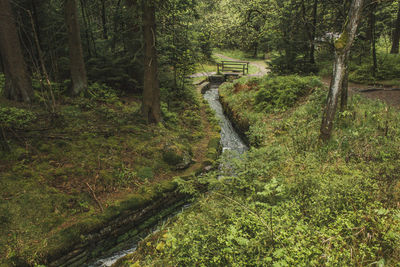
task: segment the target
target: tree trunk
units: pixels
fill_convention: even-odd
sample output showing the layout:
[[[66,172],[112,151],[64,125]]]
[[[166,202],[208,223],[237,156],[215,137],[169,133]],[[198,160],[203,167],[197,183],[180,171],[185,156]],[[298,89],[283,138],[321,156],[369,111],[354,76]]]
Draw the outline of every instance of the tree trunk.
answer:
[[[33,91],[30,77],[28,74],[27,70],[20,45],[20,40],[19,40],[16,26],[10,3],[8,0],[0,0],[0,51],[4,67],[6,81],[5,86],[5,95],[8,99],[27,102],[31,102],[33,98]]]
[[[344,29],[339,38],[335,42],[335,59],[333,73],[326,105],[323,116],[320,132],[320,138],[325,141],[329,139],[331,135],[332,129],[338,101],[338,96],[342,89],[343,83],[345,76],[347,65],[347,57],[354,39],[361,15],[364,0],[353,0],[350,9],[348,17],[345,24]]]
[[[82,17],[83,21],[85,30],[85,35],[87,50],[90,59],[92,55],[91,52],[91,48],[89,34],[88,22],[86,16],[86,12],[85,7],[83,3],[83,0],[80,0],[80,2]]]
[[[121,0],[118,0],[117,4],[115,8],[114,16],[113,21],[113,30],[114,28],[112,35],[112,52],[115,53],[116,45],[118,34],[118,22],[120,14],[120,8]]]
[[[102,0],[102,19],[103,35],[103,39],[108,39],[108,33],[107,26],[106,15],[105,0]]]
[[[342,112],[347,108],[348,98],[348,82],[349,70],[348,66],[349,58],[349,50],[346,54],[345,61],[345,65],[346,67],[344,76],[342,84],[341,95],[341,102],[340,111]]]
[[[34,26],[37,30],[37,32],[36,34],[40,45],[41,44],[42,44],[41,36],[40,31],[41,28],[40,27],[38,15],[38,11],[37,4],[35,0],[31,0],[31,8],[34,21]],[[39,2],[39,4],[39,10],[41,7]]]
[[[370,16],[370,31],[372,54],[373,64],[373,68],[372,73],[373,77],[376,77],[377,65],[376,43],[376,36],[375,32],[376,24],[376,15],[375,17],[376,2],[372,4]]]
[[[399,49],[400,31],[400,0],[399,1],[399,8],[397,16],[397,19],[395,24],[395,28],[393,32],[393,41],[391,50],[391,54],[397,54],[399,53]]]
[[[156,34],[155,11],[155,5],[154,1],[146,0],[142,1],[143,9],[142,20],[143,18],[143,33],[145,45],[144,72],[144,86],[143,91],[142,114],[145,120],[149,123],[157,123],[161,121],[160,100],[160,92],[159,87],[156,44]]]
[[[257,58],[258,52],[258,42],[254,42],[253,49],[253,58]]]
[[[318,0],[314,0],[313,11],[313,20],[312,25],[310,43],[311,41],[310,50],[310,63],[311,65],[315,65],[315,42],[317,23],[317,18],[318,4]]]
[[[65,0],[65,10],[66,22],[68,33],[69,46],[70,64],[70,68],[72,83],[71,94],[75,96],[83,92],[87,89],[87,79],[85,66],[83,57],[83,53],[80,34],[80,30],[78,20],[77,5],[75,0]]]

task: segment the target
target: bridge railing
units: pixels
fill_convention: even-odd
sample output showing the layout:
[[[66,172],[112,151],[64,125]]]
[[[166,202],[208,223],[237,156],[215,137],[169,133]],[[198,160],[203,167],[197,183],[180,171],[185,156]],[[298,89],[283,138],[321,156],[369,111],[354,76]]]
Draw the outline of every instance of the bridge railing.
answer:
[[[244,75],[249,73],[249,62],[243,61],[221,61],[221,63],[217,63],[217,73],[225,72],[229,71],[230,72],[242,72],[243,74]]]

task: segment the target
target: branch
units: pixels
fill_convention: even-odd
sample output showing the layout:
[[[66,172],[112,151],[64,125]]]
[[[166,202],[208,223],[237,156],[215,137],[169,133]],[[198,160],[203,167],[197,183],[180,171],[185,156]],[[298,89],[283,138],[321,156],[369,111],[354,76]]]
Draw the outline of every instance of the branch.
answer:
[[[95,192],[94,191],[90,185],[86,182],[87,183],[85,183],[91,192],[94,199],[98,205],[102,212],[104,212],[104,210],[100,202],[96,196]]]

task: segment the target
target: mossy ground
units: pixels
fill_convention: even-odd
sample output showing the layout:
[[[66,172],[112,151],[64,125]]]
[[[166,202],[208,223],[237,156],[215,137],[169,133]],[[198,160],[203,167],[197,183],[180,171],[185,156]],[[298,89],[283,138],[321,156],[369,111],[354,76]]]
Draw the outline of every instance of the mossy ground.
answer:
[[[118,215],[122,210],[141,207],[158,194],[174,189],[173,176],[188,175],[198,170],[207,159],[207,143],[220,136],[216,122],[209,122],[206,115],[207,109],[198,92],[192,88],[179,93],[179,101],[162,105],[164,122],[157,125],[146,125],[140,118],[140,96],[113,97],[111,101],[83,98],[72,99],[65,97],[60,98],[57,106],[58,116],[52,118],[41,105],[28,106],[0,99],[1,105],[7,107],[16,107],[34,112],[38,119],[21,130],[9,128],[6,132],[8,145],[12,152],[0,152],[0,264],[16,264],[40,262],[48,253],[54,253],[78,240],[81,235],[99,227],[105,221]],[[195,161],[187,170],[178,171],[163,159],[163,153],[167,147],[172,146],[178,154],[187,151]]]

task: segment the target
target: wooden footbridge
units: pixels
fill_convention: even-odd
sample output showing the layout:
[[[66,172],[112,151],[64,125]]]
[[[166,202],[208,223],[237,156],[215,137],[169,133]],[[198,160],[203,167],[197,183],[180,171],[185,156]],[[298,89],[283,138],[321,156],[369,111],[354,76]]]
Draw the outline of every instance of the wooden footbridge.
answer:
[[[243,61],[221,61],[221,63],[217,63],[217,74],[227,74],[238,75],[239,73],[243,73],[241,74],[245,75],[249,73],[249,62]]]

